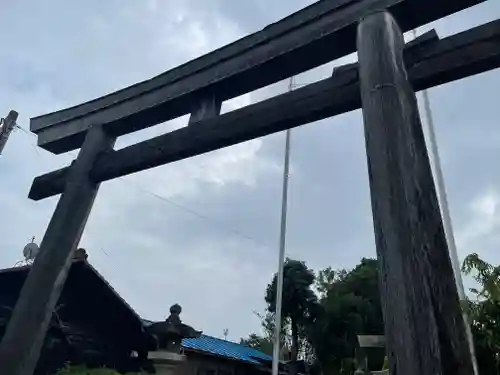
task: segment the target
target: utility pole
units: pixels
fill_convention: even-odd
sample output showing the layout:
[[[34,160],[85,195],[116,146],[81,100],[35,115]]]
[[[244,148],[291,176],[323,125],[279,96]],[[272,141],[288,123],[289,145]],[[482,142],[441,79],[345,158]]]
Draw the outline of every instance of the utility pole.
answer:
[[[0,155],[2,155],[3,150],[6,144],[10,134],[14,128],[18,117],[18,113],[16,111],[12,110],[11,110],[5,119],[3,119],[0,129]]]
[[[287,212],[288,194],[289,167],[290,161],[291,129],[287,129],[285,139],[285,152],[283,176],[281,224],[280,231],[279,254],[277,280],[276,305],[275,324],[275,332],[273,350],[272,375],[278,375],[279,369],[279,360],[281,345],[280,335],[282,322],[281,316],[282,310],[283,280],[286,239]],[[292,91],[295,85],[294,79],[293,75],[290,79],[288,91]]]

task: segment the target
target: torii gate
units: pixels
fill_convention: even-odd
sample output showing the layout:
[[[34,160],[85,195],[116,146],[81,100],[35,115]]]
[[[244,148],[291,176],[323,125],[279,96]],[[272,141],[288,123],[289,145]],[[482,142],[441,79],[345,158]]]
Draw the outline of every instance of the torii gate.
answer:
[[[471,375],[473,370],[453,274],[415,96],[417,91],[497,68],[500,64],[500,19],[444,39],[432,31],[405,46],[402,33],[486,0],[322,0],[251,35],[154,78],[80,105],[31,119],[31,130],[38,135],[38,146],[57,154],[80,148],[78,156],[70,166],[35,178],[29,196],[34,201],[62,193],[41,245],[41,250],[24,285],[0,347],[0,374],[31,375],[36,365],[51,315],[65,281],[72,256],[76,249],[101,182],[144,170],[350,111],[363,107],[366,147],[377,250],[381,271],[380,286],[391,375]],[[357,51],[360,62],[338,68],[332,77],[220,116],[220,103]],[[191,117],[188,126],[119,150],[112,149],[118,137],[189,113]]]

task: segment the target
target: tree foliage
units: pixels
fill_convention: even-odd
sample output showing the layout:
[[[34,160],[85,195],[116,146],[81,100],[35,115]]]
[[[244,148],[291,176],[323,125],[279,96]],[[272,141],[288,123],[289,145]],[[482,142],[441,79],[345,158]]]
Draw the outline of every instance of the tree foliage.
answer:
[[[318,279],[321,284],[317,288],[322,297],[320,301],[321,312],[316,322],[310,329],[309,337],[315,350],[319,366],[323,373],[339,373],[343,367],[352,367],[352,362],[357,341],[357,334],[383,334],[383,324],[378,285],[378,269],[376,259],[364,259],[351,271],[344,270],[334,271],[330,268],[320,271]],[[383,352],[371,359],[370,366],[376,368],[381,368],[383,364]]]
[[[272,355],[274,342],[275,330],[275,315],[269,311],[267,311],[263,314],[258,312],[254,312],[259,318],[261,322],[262,335],[255,333],[250,334],[247,338],[241,338],[240,343],[261,351],[269,355]],[[291,343],[289,324],[288,320],[286,318],[282,323],[281,327],[280,340],[281,341],[280,348],[286,347],[290,347]]]
[[[290,338],[297,351],[301,348],[314,354],[316,368],[324,374],[333,375],[353,372],[355,347],[357,347],[357,335],[364,334],[384,335],[378,280],[378,264],[376,260],[364,258],[353,270],[335,270],[329,267],[319,271],[317,275],[301,261],[287,259],[285,264],[283,298],[283,315],[285,319],[282,337]],[[470,289],[472,295],[467,305],[481,375],[500,375],[500,266],[494,266],[484,261],[476,254],[471,254],[465,260],[462,267],[464,273],[473,277],[479,287]],[[264,336],[252,335],[244,342],[271,355],[274,331],[274,314],[276,307],[275,297],[277,278],[275,274],[266,291],[265,299],[268,304],[268,311],[261,317]],[[384,350],[369,357],[369,369],[380,369],[387,366]]]
[[[270,338],[261,336],[255,333],[251,333],[248,338],[240,340],[240,344],[242,344],[258,350],[268,355],[272,355],[273,351],[273,342]]]
[[[318,272],[316,279],[316,289],[320,298],[320,299],[326,297],[329,290],[332,284],[337,280],[342,277],[343,273],[345,273],[345,270],[336,271],[331,268],[333,267],[327,267],[327,268]]]
[[[314,271],[308,268],[305,262],[287,258],[284,263],[283,282],[282,317],[289,321],[291,333],[291,360],[297,360],[299,352],[307,341],[302,339],[307,337],[308,326],[312,325],[316,318],[318,307],[318,299],[316,294],[313,289],[315,281],[315,275]],[[268,305],[268,311],[271,313],[276,313],[277,274],[275,274],[266,291],[265,299]]]
[[[471,275],[480,287],[469,289],[475,298],[468,301],[470,323],[474,338],[477,359],[481,375],[500,374],[500,332],[499,328],[500,318],[500,266],[495,266],[488,263],[483,260],[476,254],[471,254],[463,261],[462,270],[466,275]]]
[[[357,345],[357,334],[383,334],[383,326],[379,296],[377,262],[373,259],[364,259],[352,270],[335,270],[329,267],[319,271],[317,275],[303,262],[287,258],[284,267],[283,300],[283,313],[284,323],[281,336],[284,340],[282,345],[295,344],[297,358],[315,363],[313,367],[327,374],[339,373],[342,368],[350,372],[354,366],[354,349]],[[240,342],[270,354],[272,353],[274,332],[274,318],[277,275],[274,275],[266,290],[265,299],[268,304],[266,314],[260,315],[264,336],[253,334]],[[384,356],[383,352],[371,361],[374,368],[382,368]]]
[[[463,263],[462,270],[466,275],[471,275],[481,288],[482,289],[471,288],[470,291],[474,294],[478,300],[488,300],[496,303],[500,303],[500,266],[494,266],[486,262],[479,257],[478,254],[473,253],[466,257]]]

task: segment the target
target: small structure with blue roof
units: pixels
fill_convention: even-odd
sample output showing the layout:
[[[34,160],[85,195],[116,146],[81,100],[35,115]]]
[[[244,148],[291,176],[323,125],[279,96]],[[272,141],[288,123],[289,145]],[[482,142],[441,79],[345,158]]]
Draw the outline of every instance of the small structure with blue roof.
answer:
[[[260,351],[242,344],[232,342],[206,335],[202,335],[198,338],[183,339],[182,346],[184,351],[188,351],[200,352],[233,360],[241,361],[256,365],[261,364],[264,362],[272,361],[272,357]]]
[[[192,338],[183,338],[181,345],[183,354],[186,355],[188,365],[184,372],[190,375],[247,375],[269,374],[271,370],[272,358],[271,356],[248,346],[207,335],[202,334],[198,337]],[[145,327],[151,326],[154,322],[147,320],[142,320]]]

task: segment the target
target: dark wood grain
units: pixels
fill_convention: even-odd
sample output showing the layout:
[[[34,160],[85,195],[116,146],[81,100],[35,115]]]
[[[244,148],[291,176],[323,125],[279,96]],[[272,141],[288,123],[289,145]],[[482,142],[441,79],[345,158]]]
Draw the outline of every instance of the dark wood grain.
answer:
[[[195,123],[199,121],[215,117],[220,115],[222,102],[217,97],[214,93],[205,93],[198,96],[194,103],[189,120],[189,124]]]
[[[115,138],[107,135],[101,127],[92,127],[88,133],[84,144],[68,175],[64,191],[57,205],[41,244],[39,253],[24,284],[0,346],[0,374],[19,375],[32,375],[38,359],[40,352],[54,308],[65,282],[74,253],[79,242],[100,184],[92,182],[89,178],[89,172],[98,154],[113,147]]]
[[[473,375],[472,363],[451,263],[417,104],[415,93],[409,81],[403,57],[404,40],[402,32],[389,12],[379,12],[367,17],[360,22],[358,30],[358,49],[361,93],[375,237],[380,269],[380,287],[390,368],[390,374],[419,375],[425,374],[442,375]]]
[[[102,124],[111,135],[119,136],[167,121],[189,113],[193,102],[201,91],[212,90],[221,101],[227,100],[274,83],[354,52],[357,20],[376,9],[389,9],[397,18],[404,30],[409,30],[484,1],[480,0],[456,0],[450,1],[416,0],[330,0],[316,3],[256,33],[209,54],[149,80],[89,102],[68,109],[31,119],[31,130],[39,135],[38,145],[52,152],[60,153],[78,148],[83,141],[84,134],[93,124]]]
[[[214,118],[198,122],[194,127],[183,128],[114,152],[103,154],[92,170],[92,175],[95,180],[100,182],[160,165],[172,162],[256,138],[360,108],[360,101],[357,64],[350,64],[337,69],[331,78],[297,89],[293,91]],[[409,68],[409,76],[414,88],[420,90],[456,80],[496,68],[500,66],[500,21],[495,21],[438,41],[435,37],[431,43],[428,35],[423,39],[426,47],[422,50],[417,43],[405,52],[406,63]],[[61,193],[69,167],[35,178],[29,194],[30,199],[39,200]]]

